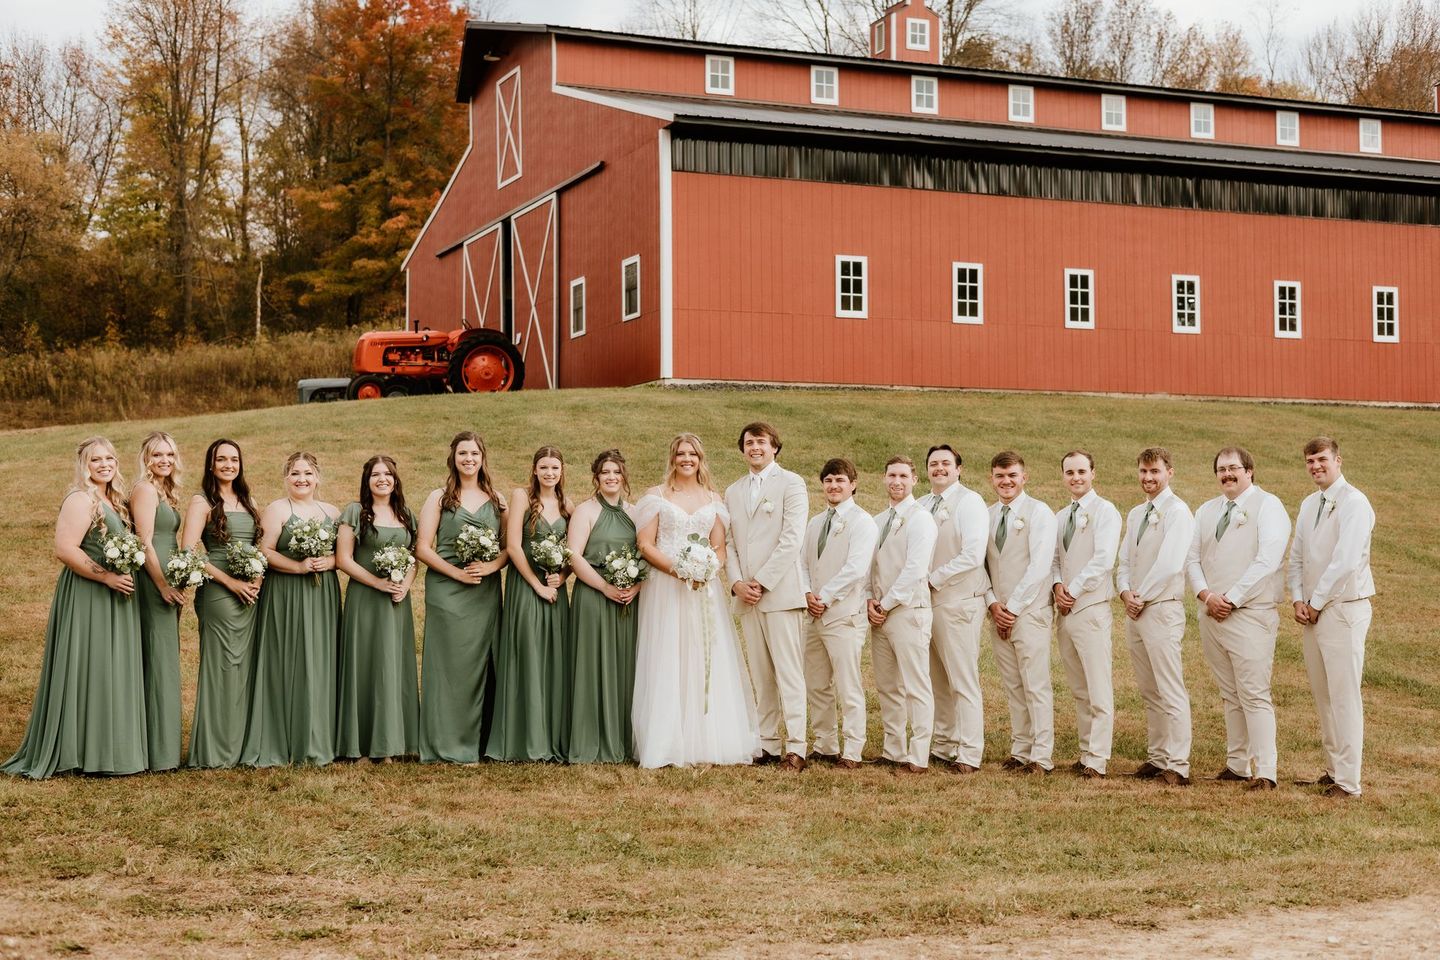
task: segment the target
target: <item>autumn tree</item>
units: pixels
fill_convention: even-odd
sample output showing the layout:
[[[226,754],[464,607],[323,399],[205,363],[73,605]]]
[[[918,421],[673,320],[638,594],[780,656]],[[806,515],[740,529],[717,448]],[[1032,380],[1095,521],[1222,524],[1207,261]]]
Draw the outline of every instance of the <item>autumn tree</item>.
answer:
[[[1337,20],[1314,34],[1306,44],[1302,59],[1304,77],[1322,99],[1357,104],[1419,110],[1434,110],[1434,83],[1440,80],[1440,1],[1408,0],[1395,8],[1372,4],[1347,21]]]

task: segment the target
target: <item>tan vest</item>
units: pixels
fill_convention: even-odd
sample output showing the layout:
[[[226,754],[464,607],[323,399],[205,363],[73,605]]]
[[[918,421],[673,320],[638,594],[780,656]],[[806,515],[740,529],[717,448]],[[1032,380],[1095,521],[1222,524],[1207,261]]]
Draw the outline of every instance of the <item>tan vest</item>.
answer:
[[[1062,582],[1068,584],[1076,578],[1093,556],[1097,514],[1100,506],[1109,502],[1097,497],[1094,508],[1087,510],[1082,506],[1076,517],[1076,527],[1069,549],[1065,548],[1063,539],[1070,512],[1069,505],[1057,514],[1057,547],[1060,559],[1060,570]],[[1107,571],[1102,578],[1098,587],[1077,597],[1072,613],[1077,612],[1095,604],[1109,601],[1114,595],[1113,571]],[[1079,516],[1088,512],[1091,520],[1082,531],[1079,526]]]
[[[1007,603],[1013,591],[1023,577],[1030,561],[1030,534],[1033,528],[1032,517],[1034,509],[1049,511],[1049,507],[1032,498],[1026,498],[1026,509],[1022,511],[1012,510],[1007,520],[1007,536],[1004,551],[997,551],[992,533],[987,544],[986,566],[995,596],[1002,605]],[[1035,599],[1022,613],[1030,613],[1053,603],[1053,594],[1047,583],[1042,585]],[[1024,527],[1017,530],[1014,523],[1017,517],[1025,519]]]
[[[940,522],[937,514],[938,535],[931,565],[932,571],[948,563],[958,555],[965,545],[958,523],[958,510],[952,510],[944,522]],[[983,561],[977,568],[953,577],[935,592],[938,599],[969,598],[984,595],[991,585]],[[953,498],[957,502],[964,497],[969,496],[974,492],[962,491]],[[949,506],[941,506],[940,511],[947,510]],[[922,503],[921,509],[928,509]]]
[[[1319,495],[1313,494],[1304,503],[1296,522],[1297,526],[1304,523],[1306,537],[1302,559],[1301,578],[1305,600],[1312,598],[1317,584],[1331,560],[1338,542],[1340,526],[1340,509],[1338,502],[1335,510],[1326,510],[1316,526],[1315,513],[1319,503]],[[1375,589],[1369,561],[1368,543],[1361,564],[1356,570],[1336,583],[1331,591],[1330,602],[1346,602],[1374,596]],[[1341,488],[1345,496],[1361,496],[1356,490]]]
[[[1219,519],[1223,517],[1226,504],[1222,503],[1219,512],[1208,515],[1200,531],[1200,564],[1209,590],[1224,594],[1239,580],[1258,555],[1258,511],[1261,495],[1248,497],[1248,508],[1237,506],[1223,538],[1217,542],[1215,535]],[[1257,584],[1254,596],[1244,604],[1245,609],[1272,609],[1281,595],[1282,582],[1281,570],[1277,569],[1274,573]],[[1235,514],[1243,510],[1248,514],[1247,523],[1239,524]]]
[[[857,506],[847,511],[843,528],[837,531],[833,523],[827,540],[824,554],[817,556],[819,532],[823,527],[823,512],[809,527],[804,548],[810,579],[811,590],[818,597],[822,588],[838,574],[846,562],[853,525],[864,514]],[[823,624],[829,624],[864,611],[866,582],[863,576],[844,594],[835,598],[820,619]],[[841,519],[837,512],[836,521]]]
[[[877,601],[881,600],[898,579],[906,564],[906,538],[897,516],[883,544],[878,547],[871,570],[871,593]],[[906,605],[916,608],[930,608],[930,591],[922,579]],[[875,520],[878,534],[884,531],[884,510]],[[917,505],[910,511],[910,517],[925,508]]]
[[[1125,536],[1132,540],[1131,544],[1122,544],[1122,549],[1131,550],[1130,588],[1135,591],[1145,581],[1154,565],[1170,524],[1178,522],[1178,517],[1173,517],[1168,514],[1178,514],[1184,505],[1176,498],[1166,498],[1168,509],[1159,514],[1158,522],[1154,512],[1137,544],[1133,542],[1135,531],[1127,529]],[[1176,574],[1165,583],[1160,594],[1154,602],[1170,600],[1182,600],[1184,596],[1184,563],[1182,562]]]

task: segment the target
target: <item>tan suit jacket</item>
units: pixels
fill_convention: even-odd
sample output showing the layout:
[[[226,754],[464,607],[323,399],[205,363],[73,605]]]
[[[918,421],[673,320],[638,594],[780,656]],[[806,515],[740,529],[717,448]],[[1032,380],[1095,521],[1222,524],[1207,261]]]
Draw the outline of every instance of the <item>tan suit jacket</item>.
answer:
[[[752,511],[749,490],[750,478],[748,474],[726,489],[725,499],[730,518],[726,563],[729,584],[754,578],[765,590],[754,611],[764,613],[803,609],[805,605],[803,583],[802,552],[808,514],[808,496],[803,478],[776,465],[762,485],[760,495]]]

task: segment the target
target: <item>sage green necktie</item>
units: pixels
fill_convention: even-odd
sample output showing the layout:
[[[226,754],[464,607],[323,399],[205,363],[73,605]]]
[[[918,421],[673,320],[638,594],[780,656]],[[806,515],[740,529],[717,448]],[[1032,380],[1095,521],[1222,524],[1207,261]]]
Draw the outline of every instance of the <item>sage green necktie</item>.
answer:
[[[1154,503],[1148,503],[1139,528],[1136,539],[1137,545],[1147,528],[1152,514],[1154,510]]]
[[[1075,532],[1076,524],[1076,515],[1081,502],[1073,501],[1063,538],[1064,547],[1068,551]]]
[[[932,502],[929,509],[932,515],[936,514],[943,501],[943,495],[936,493],[931,495],[932,497]]]
[[[1323,494],[1320,499],[1314,521],[1312,527],[1317,527],[1324,512],[1327,501],[1326,497]]]
[[[817,552],[817,557],[822,556],[831,530],[833,520],[836,512],[834,507],[826,509],[826,519],[819,536]]]
[[[995,537],[995,541],[997,552],[1002,552],[1008,535],[1007,524],[1007,520],[1011,509],[1009,505],[1004,505],[1001,512],[999,525],[998,525]]]
[[[892,507],[888,512],[888,516],[881,532],[877,546],[877,550],[883,546],[888,535],[896,515],[895,508]]]
[[[1227,506],[1225,511],[1217,525],[1216,532],[1216,538],[1217,542],[1221,539],[1228,528],[1230,522],[1231,514],[1235,507],[1235,501],[1230,501]]]

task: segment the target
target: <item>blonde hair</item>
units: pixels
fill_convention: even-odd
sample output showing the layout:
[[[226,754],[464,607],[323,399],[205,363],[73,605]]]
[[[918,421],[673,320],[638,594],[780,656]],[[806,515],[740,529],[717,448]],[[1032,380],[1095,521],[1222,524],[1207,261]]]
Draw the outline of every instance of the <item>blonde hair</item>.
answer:
[[[107,438],[96,436],[85,439],[77,446],[73,483],[68,493],[81,492],[89,498],[91,505],[91,526],[98,530],[104,530],[103,503],[108,503],[126,526],[130,526],[130,516],[127,504],[128,493],[114,445]],[[102,445],[116,460],[115,472],[103,492],[91,478],[88,466],[88,459],[91,449]]]
[[[296,463],[302,461],[309,463],[316,473],[317,481],[323,476],[317,458],[312,454],[303,450],[292,453],[286,460],[281,473],[282,479],[287,476],[289,472]]]
[[[703,444],[698,436],[692,433],[680,433],[671,441],[663,485],[666,489],[675,490],[675,459],[681,444],[688,443],[693,447],[699,460],[696,476],[697,482],[705,489],[713,493],[717,492],[712,478]]]
[[[159,496],[173,508],[178,509],[179,505],[177,492],[181,485],[182,465],[177,444],[172,436],[162,431],[155,431],[146,436],[141,444],[139,459],[139,482],[147,482],[155,488]],[[174,466],[169,477],[157,477],[150,472],[150,460],[155,450],[161,443],[169,443],[174,457]]]

